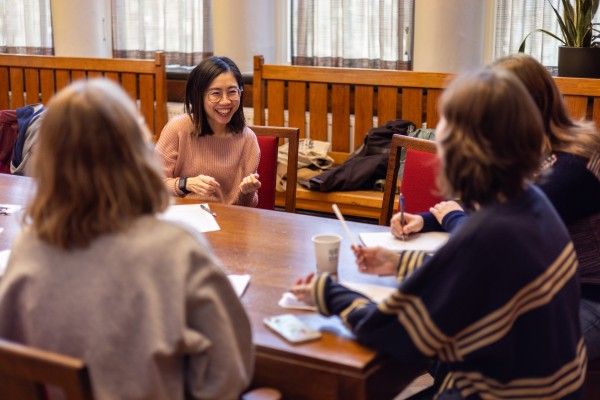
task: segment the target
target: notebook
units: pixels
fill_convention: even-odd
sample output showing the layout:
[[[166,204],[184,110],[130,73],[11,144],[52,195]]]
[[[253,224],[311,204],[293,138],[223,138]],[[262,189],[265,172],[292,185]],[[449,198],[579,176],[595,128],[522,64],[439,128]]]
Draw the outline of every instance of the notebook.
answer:
[[[445,232],[431,232],[411,234],[406,240],[400,240],[395,237],[389,232],[368,232],[360,233],[359,236],[364,245],[368,247],[380,246],[393,251],[418,250],[419,251],[434,252],[439,248],[445,244],[449,237],[449,234]]]

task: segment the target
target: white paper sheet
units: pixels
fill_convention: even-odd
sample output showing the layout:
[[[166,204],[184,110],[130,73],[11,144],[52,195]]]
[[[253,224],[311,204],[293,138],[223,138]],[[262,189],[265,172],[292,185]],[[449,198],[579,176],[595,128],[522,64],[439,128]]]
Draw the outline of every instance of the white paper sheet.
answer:
[[[238,275],[234,274],[231,274],[227,275],[238,297],[242,297],[243,294],[250,281],[250,275],[246,274]]]
[[[0,275],[1,277],[4,273],[6,269],[11,250],[3,250],[1,251],[0,252]]]
[[[166,211],[158,216],[160,218],[171,221],[185,224],[192,227],[200,232],[208,232],[221,230],[214,216],[210,212],[207,204],[191,204],[189,205],[173,205],[168,207]]]
[[[8,204],[0,204],[0,215],[7,215],[12,214],[18,211],[22,208],[22,205]]]
[[[361,240],[366,247],[379,246],[395,251],[414,250],[433,252],[445,244],[450,234],[443,232],[432,232],[412,234],[405,240],[401,240],[396,238],[389,232],[378,232],[374,233],[368,232],[359,234]]]

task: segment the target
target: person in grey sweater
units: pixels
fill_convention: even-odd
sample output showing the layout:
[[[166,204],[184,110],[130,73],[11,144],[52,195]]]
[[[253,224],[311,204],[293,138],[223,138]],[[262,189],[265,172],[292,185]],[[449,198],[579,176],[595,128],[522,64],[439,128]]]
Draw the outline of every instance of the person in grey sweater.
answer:
[[[50,102],[39,132],[39,146],[33,161],[33,174],[37,184],[36,193],[26,210],[25,227],[14,243],[6,272],[0,282],[0,337],[24,344],[80,358],[89,367],[95,398],[100,399],[236,399],[249,383],[253,373],[254,355],[249,321],[239,300],[219,264],[199,234],[155,217],[168,205],[168,197],[149,142],[150,136],[135,106],[119,86],[106,79],[76,83],[63,90]]]

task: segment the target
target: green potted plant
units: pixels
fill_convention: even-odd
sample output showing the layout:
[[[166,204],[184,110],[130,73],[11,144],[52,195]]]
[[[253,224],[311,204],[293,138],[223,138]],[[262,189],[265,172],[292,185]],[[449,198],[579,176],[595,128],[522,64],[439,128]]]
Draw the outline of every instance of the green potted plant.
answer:
[[[565,76],[600,78],[600,30],[592,21],[598,9],[599,0],[561,0],[563,8],[562,16],[557,8],[548,0],[557,19],[561,32],[560,36],[544,29],[536,29],[525,36],[519,47],[519,52],[523,52],[527,38],[535,32],[546,34],[556,39],[563,45],[559,47],[558,62],[558,75]]]

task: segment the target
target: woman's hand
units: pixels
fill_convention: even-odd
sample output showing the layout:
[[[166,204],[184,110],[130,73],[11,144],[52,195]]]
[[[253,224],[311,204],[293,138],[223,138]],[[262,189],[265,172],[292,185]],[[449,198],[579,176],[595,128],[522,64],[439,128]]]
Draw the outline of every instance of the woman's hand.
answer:
[[[392,217],[391,222],[391,231],[393,235],[397,238],[402,239],[404,235],[421,231],[423,229],[424,223],[423,217],[417,214],[412,214],[404,212],[403,214],[404,220],[401,225],[400,217],[401,213],[397,213]]]
[[[204,175],[200,175],[193,177],[187,177],[187,190],[200,195],[204,197],[216,197],[222,200],[222,194],[221,190],[220,185],[213,177]]]
[[[372,247],[354,246],[353,244],[352,249],[356,257],[356,262],[361,273],[372,274],[381,276],[394,275],[396,274],[396,268],[400,259],[400,254],[380,247]]]
[[[255,173],[249,175],[244,178],[243,179],[239,186],[240,190],[243,194],[248,194],[254,192],[260,188],[261,186],[261,182],[257,179],[259,178],[259,174]]]
[[[454,201],[443,201],[438,203],[429,210],[435,217],[437,221],[441,224],[444,217],[449,213],[453,211],[463,211],[462,207],[458,203]]]
[[[314,277],[314,273],[310,273],[310,274],[303,278],[298,279],[295,284],[290,290],[296,297],[300,301],[301,301],[310,306],[314,306],[314,300],[312,297],[312,286],[315,282]]]

